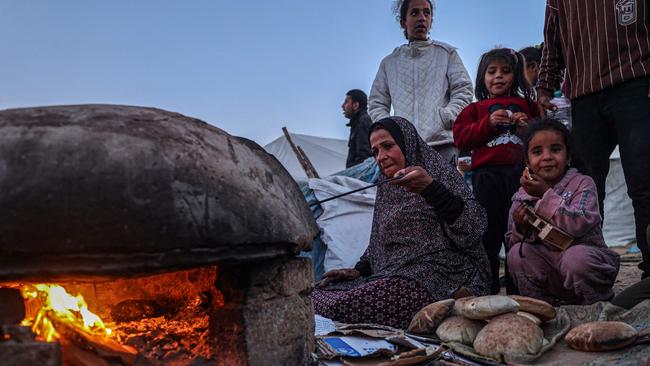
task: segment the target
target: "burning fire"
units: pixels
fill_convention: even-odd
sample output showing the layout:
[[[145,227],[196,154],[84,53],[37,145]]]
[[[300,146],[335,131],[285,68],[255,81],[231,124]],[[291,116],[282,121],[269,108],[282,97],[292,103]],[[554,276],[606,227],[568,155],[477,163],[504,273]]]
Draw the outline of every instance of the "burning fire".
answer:
[[[33,313],[23,321],[23,325],[31,326],[35,334],[39,336],[48,343],[60,338],[60,327],[71,327],[89,334],[104,336],[110,336],[112,332],[97,315],[90,311],[82,295],[72,296],[62,286],[51,284],[34,284],[24,286],[22,290],[23,296],[28,303],[32,302],[38,306]]]

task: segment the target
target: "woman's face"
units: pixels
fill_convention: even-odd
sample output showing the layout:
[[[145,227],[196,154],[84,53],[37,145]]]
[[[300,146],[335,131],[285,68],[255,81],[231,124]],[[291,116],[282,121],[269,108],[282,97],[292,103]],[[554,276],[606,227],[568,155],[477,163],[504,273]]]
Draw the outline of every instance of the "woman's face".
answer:
[[[429,31],[432,23],[432,11],[431,6],[427,0],[411,0],[409,3],[407,12],[405,18],[401,20],[400,24],[406,31],[409,41],[427,40]]]
[[[561,180],[565,173],[568,162],[568,153],[562,136],[559,132],[555,131],[542,130],[534,134],[529,143],[527,154],[528,165],[532,171],[546,183],[553,186]]]
[[[383,174],[388,177],[392,177],[400,170],[405,168],[405,158],[399,146],[388,131],[384,129],[379,129],[372,132],[370,136],[370,140],[371,150],[375,159]]]

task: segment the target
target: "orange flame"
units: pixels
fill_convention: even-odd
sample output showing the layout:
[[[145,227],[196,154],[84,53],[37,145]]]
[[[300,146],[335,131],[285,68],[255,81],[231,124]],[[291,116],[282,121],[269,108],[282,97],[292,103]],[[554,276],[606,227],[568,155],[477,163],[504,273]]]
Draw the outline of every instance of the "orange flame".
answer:
[[[36,314],[33,318],[27,318],[23,321],[23,325],[31,326],[35,334],[44,339],[45,341],[50,342],[60,338],[56,328],[56,323],[63,323],[85,331],[86,333],[99,335],[110,336],[112,331],[104,325],[103,321],[95,314],[89,310],[82,295],[72,296],[62,286],[51,284],[35,284],[22,287],[23,297],[27,300],[34,300],[41,304]]]

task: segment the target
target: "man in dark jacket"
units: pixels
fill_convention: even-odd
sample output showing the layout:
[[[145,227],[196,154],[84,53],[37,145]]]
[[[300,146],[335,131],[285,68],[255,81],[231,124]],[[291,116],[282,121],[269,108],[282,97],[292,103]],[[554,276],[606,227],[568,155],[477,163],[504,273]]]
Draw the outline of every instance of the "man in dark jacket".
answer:
[[[346,164],[346,168],[360,163],[372,155],[369,143],[369,129],[372,123],[367,111],[367,96],[362,90],[354,89],[347,92],[344,102],[342,106],[344,116],[351,121],[346,125],[350,127],[350,135],[348,145],[348,152]]]

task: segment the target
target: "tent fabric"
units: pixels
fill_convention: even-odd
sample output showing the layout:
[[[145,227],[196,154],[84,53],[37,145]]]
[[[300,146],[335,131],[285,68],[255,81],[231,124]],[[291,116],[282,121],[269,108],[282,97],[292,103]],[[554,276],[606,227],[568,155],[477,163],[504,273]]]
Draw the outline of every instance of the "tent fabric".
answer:
[[[375,187],[345,196],[337,199],[322,203],[323,212],[316,220],[321,232],[320,238],[327,247],[324,260],[324,272],[334,269],[347,268],[353,268],[367,247],[369,242],[372,223],[376,191]],[[366,186],[366,182],[349,177],[339,176],[333,176],[323,179],[309,179],[309,186],[319,200],[321,200],[356,189]]]
[[[321,178],[345,169],[348,148],[346,140],[305,135],[291,133],[290,136],[295,145],[300,146],[307,156]],[[307,177],[284,134],[270,143],[264,146],[265,150],[276,157],[294,179],[298,181],[306,181]]]

